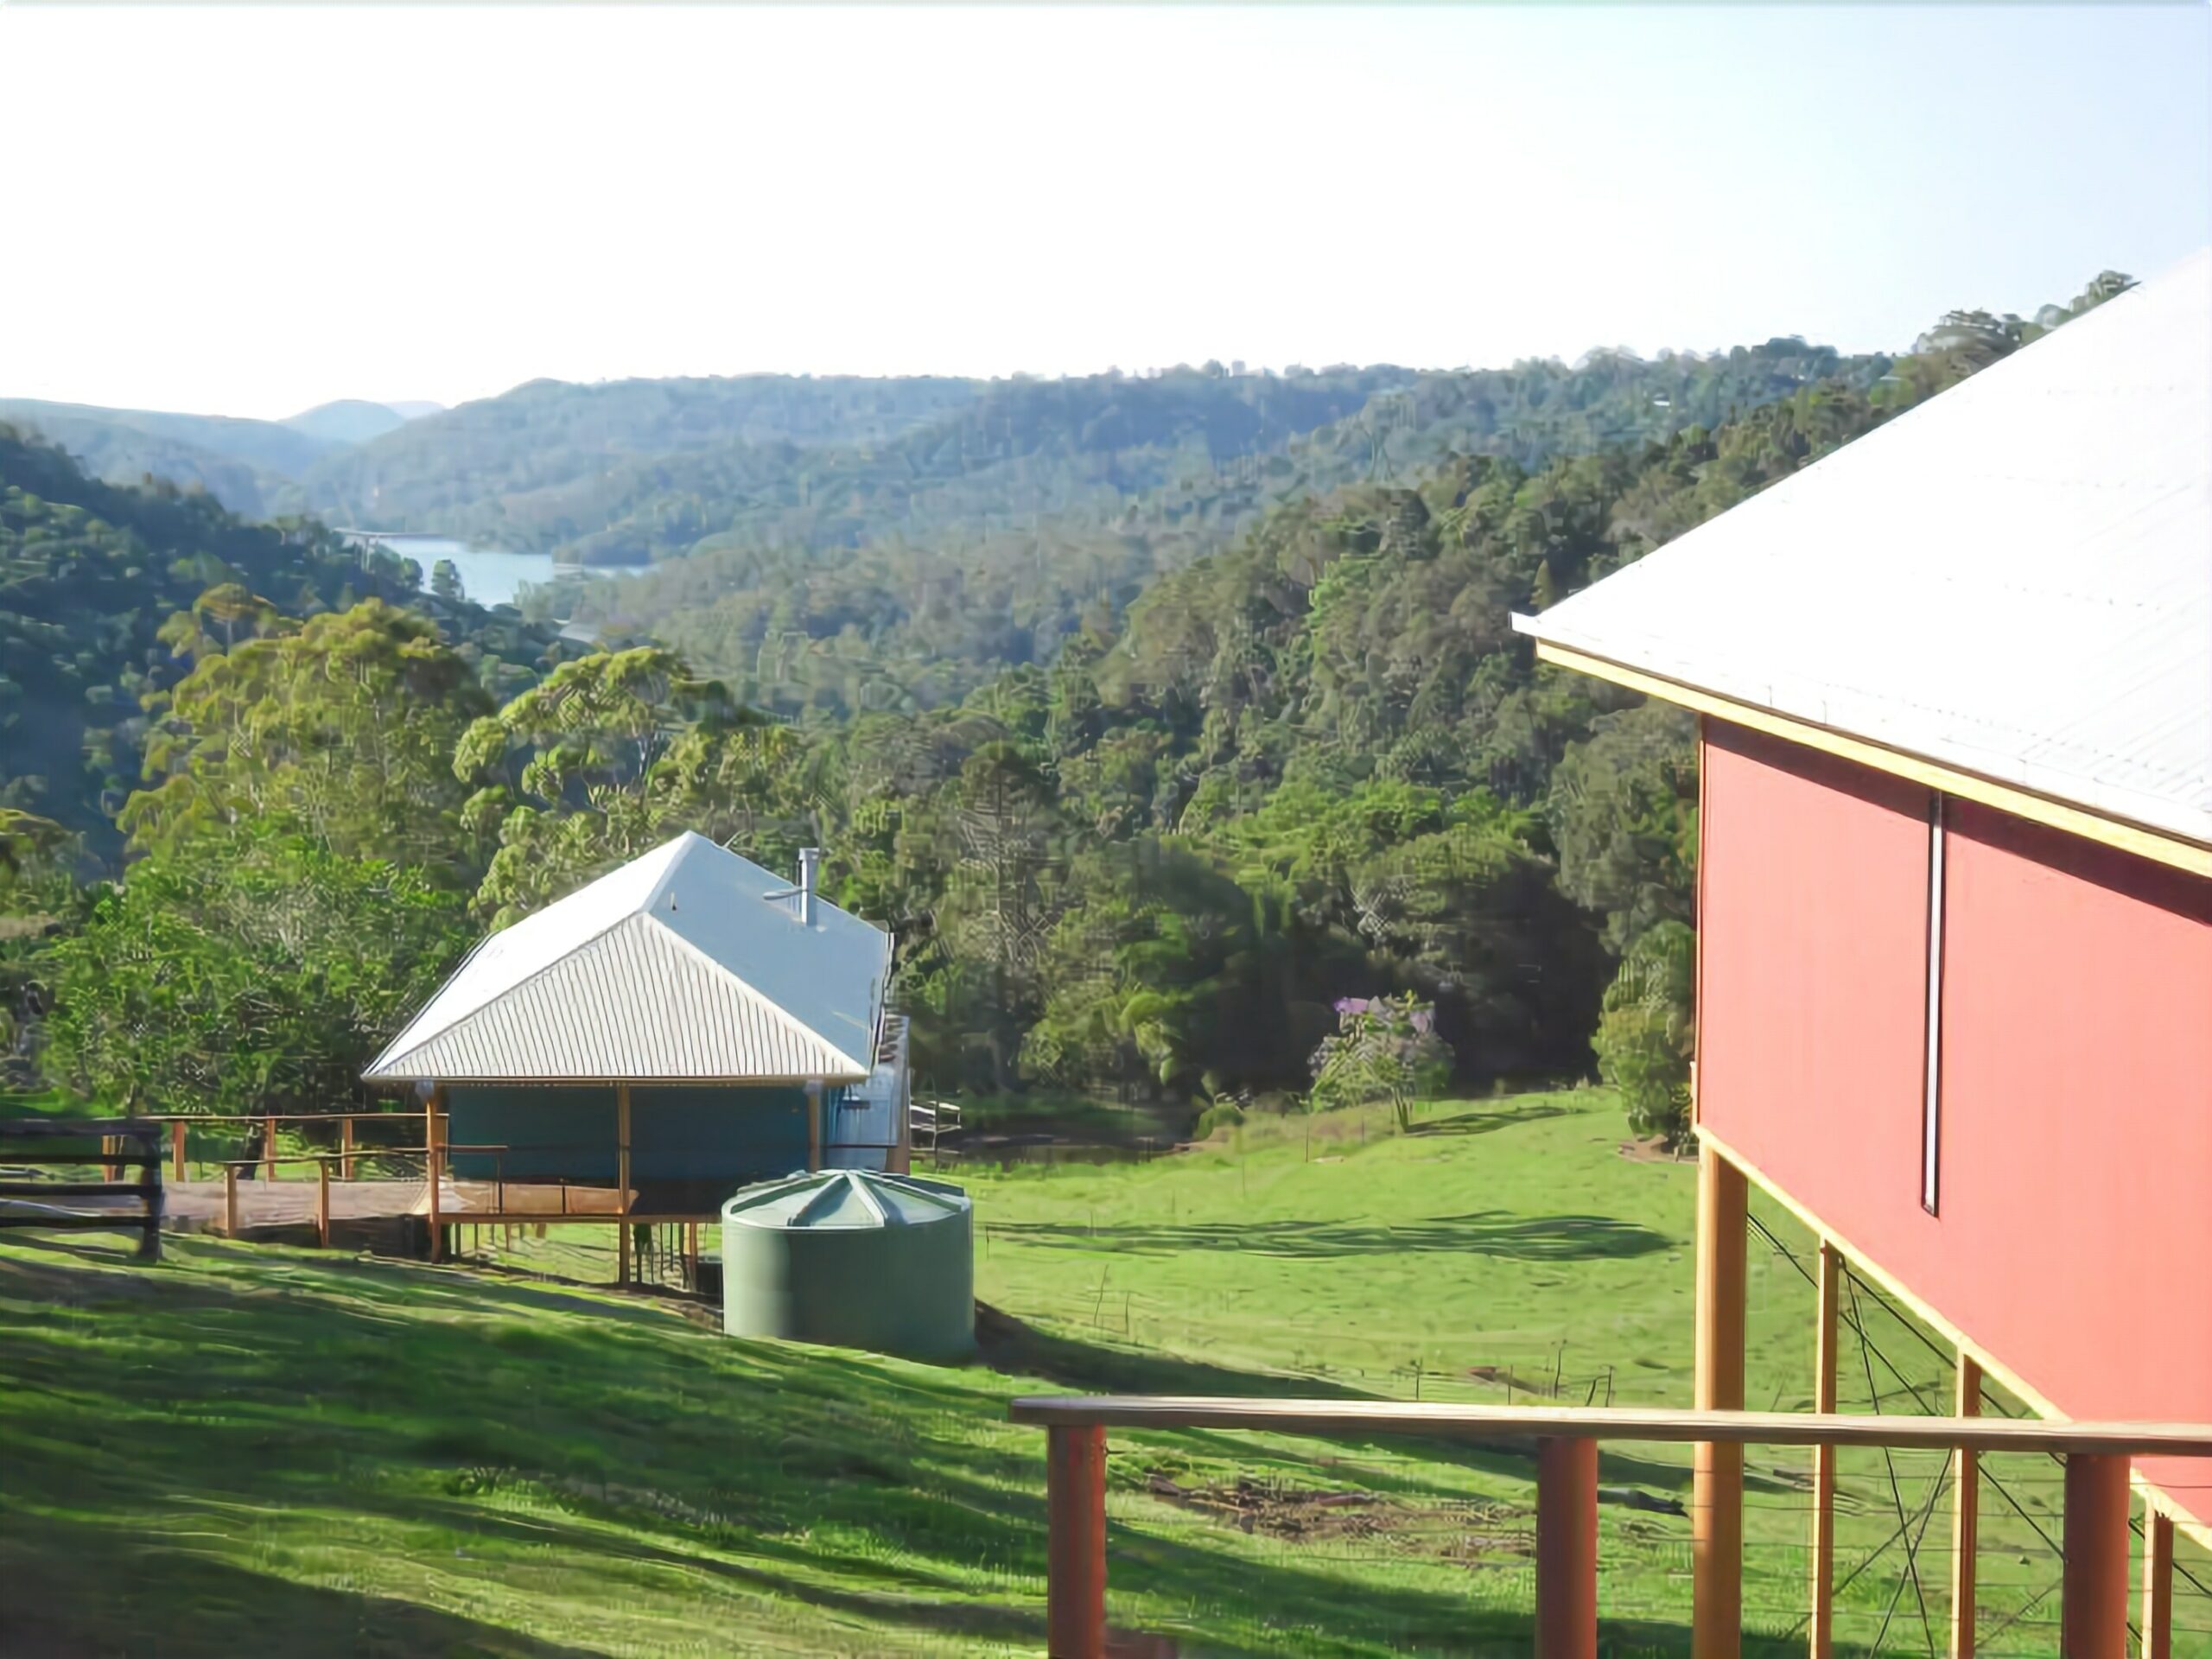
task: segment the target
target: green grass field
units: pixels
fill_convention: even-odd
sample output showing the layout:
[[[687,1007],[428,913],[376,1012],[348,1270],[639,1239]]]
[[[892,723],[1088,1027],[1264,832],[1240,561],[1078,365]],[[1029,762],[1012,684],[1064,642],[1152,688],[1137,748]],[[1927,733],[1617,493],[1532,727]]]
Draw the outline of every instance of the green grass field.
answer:
[[[1596,1091],[1440,1105],[1407,1137],[1346,1117],[1254,1123],[1239,1141],[1141,1163],[964,1173],[978,1200],[978,1295],[1016,1322],[994,1341],[999,1369],[929,1367],[837,1351],[726,1340],[672,1304],[502,1275],[181,1239],[156,1269],[88,1235],[0,1245],[0,1651],[75,1654],[826,1654],[1037,1652],[1042,1634],[1041,1438],[1003,1421],[1015,1393],[1093,1388],[1501,1399],[1527,1395],[1688,1402],[1693,1171],[1622,1157],[1618,1109]],[[1114,1437],[1110,1480],[1112,1620],[1194,1655],[1526,1654],[1529,1465],[1512,1452],[1194,1433]],[[1845,1462],[1840,1637],[1897,1656],[1941,1651],[1948,1516],[1929,1458]],[[1622,1446],[1605,1459],[1601,1599],[1612,1653],[1674,1655],[1686,1647],[1688,1478],[1681,1458]],[[2048,1654],[2055,1648],[2056,1466],[1993,1467],[2029,1518],[1984,1497],[1984,1653]],[[1801,1652],[1805,1505],[1801,1454],[1753,1453],[1747,1651]],[[1751,1404],[1801,1408],[1809,1396],[1811,1293],[1786,1262],[1753,1240]],[[1946,1369],[1897,1317],[1864,1304],[1866,1333],[1924,1398],[1847,1340],[1846,1408],[1919,1409],[1944,1397]],[[1918,1594],[1890,1536],[1900,1515],[1923,1535]],[[1793,1250],[1806,1242],[1764,1205],[1758,1214]],[[2212,1624],[2184,1583],[2181,1620]]]

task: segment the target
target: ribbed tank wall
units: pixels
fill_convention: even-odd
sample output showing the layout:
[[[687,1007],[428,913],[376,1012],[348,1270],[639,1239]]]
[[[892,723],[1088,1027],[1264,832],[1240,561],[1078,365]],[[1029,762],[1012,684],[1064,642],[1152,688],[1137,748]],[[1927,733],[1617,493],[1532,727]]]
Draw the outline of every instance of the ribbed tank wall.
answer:
[[[789,1225],[749,1224],[732,1217],[747,1203],[744,1193],[726,1207],[721,1251],[726,1332],[731,1335],[779,1338],[932,1359],[963,1357],[974,1349],[972,1212],[963,1194],[943,1183],[930,1183],[931,1211],[925,1218],[880,1224],[809,1226],[802,1216]],[[785,1184],[794,1187],[834,1179],[881,1180],[855,1171]]]

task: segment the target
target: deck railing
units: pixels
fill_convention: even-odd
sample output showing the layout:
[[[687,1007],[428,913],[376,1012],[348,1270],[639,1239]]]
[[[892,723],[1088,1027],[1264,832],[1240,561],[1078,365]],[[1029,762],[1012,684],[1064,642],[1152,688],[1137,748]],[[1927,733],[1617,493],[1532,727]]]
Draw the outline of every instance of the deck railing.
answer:
[[[1052,1659],[1101,1659],[1106,1650],[1105,1431],[1109,1427],[1272,1431],[1322,1437],[1376,1434],[1534,1443],[1536,1467],[1535,1654],[1541,1659],[1597,1659],[1598,1448],[1605,1441],[1878,1448],[2056,1454],[2065,1460],[2061,1659],[2126,1659],[2128,1649],[2130,1459],[2138,1456],[2212,1457],[2212,1425],[2069,1422],[1998,1419],[1572,1408],[1516,1408],[1361,1401],[1151,1396],[1035,1396],[1013,1402],[1011,1420],[1047,1429],[1048,1650]],[[1733,1659],[1733,1623],[1708,1625],[1694,1616],[1692,1651],[1696,1659]],[[1734,1558],[1728,1542],[1702,1529],[1694,1536],[1693,1557]],[[2152,1656],[2164,1632],[2145,1631],[2143,1653]]]

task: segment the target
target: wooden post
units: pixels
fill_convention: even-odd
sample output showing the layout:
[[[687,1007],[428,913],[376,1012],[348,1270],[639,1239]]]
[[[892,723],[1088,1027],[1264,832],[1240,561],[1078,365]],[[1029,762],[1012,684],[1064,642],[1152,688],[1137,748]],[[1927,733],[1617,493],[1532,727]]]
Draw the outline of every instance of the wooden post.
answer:
[[[2129,1589],[2129,1459],[2123,1455],[2069,1453],[2066,1459],[2060,1659],[2126,1659]]]
[[[141,1260],[155,1262],[161,1260],[161,1230],[164,1210],[164,1196],[155,1133],[149,1133],[136,1144],[146,1160],[140,1167],[138,1186],[145,1213],[145,1222],[137,1255]]]
[[[171,1180],[181,1183],[187,1179],[186,1154],[186,1123],[181,1118],[172,1121],[170,1125]]]
[[[1746,1187],[1745,1176],[1707,1144],[1700,1148],[1696,1270],[1694,1405],[1700,1410],[1743,1408],[1745,1357]],[[1742,1540],[1742,1446],[1700,1441],[1694,1453],[1692,1659],[1738,1659],[1740,1650]]]
[[[354,1116],[347,1113],[340,1119],[340,1179],[349,1182],[353,1180],[354,1173]]]
[[[809,1081],[804,1086],[808,1141],[808,1170],[817,1171],[822,1167],[822,1147],[823,1084],[818,1081]]]
[[[1809,1636],[1809,1659],[1830,1659],[1833,1650],[1834,1501],[1837,1471],[1837,1447],[1824,1443],[1814,1448]],[[1824,1240],[1818,1249],[1815,1409],[1821,1414],[1834,1414],[1837,1404],[1840,1251]]]
[[[264,1118],[264,1172],[263,1179],[273,1183],[276,1179],[276,1119],[273,1115]]]
[[[429,1258],[434,1264],[442,1259],[442,1190],[443,1159],[439,1131],[439,1110],[443,1096],[443,1086],[435,1087],[426,1102],[426,1170],[428,1179]]]
[[[1549,1437],[1538,1440],[1538,1480],[1535,1535],[1535,1652],[1538,1659],[1597,1659],[1597,1441],[1589,1438]]]
[[[1103,1659],[1105,1635],[1104,1590],[1106,1579],[1104,1495],[1105,1436],[1103,1425],[1052,1425],[1047,1433],[1048,1580],[1047,1637],[1049,1659]]]
[[[225,1223],[226,1236],[235,1240],[239,1235],[239,1209],[238,1187],[238,1166],[235,1162],[226,1162],[224,1166],[225,1191]]]
[[[1953,1659],[1972,1659],[1975,1650],[1977,1603],[1976,1554],[1978,1545],[1978,1453],[1963,1447],[1955,1452],[1952,1539],[1950,1654]],[[1954,1414],[1962,1418],[1980,1415],[1982,1375],[1978,1361],[1962,1351],[1957,1355]]]
[[[2146,1507],[2144,1536],[2142,1598],[2140,1611],[2140,1649],[2142,1659],[2171,1659],[2171,1596],[2175,1528],[2171,1518]]]
[[[319,1247],[328,1249],[331,1242],[330,1165],[327,1159],[318,1158],[316,1164],[317,1185],[316,1220]]]
[[[626,1288],[632,1282],[632,1239],[629,1218],[631,1209],[631,1098],[628,1083],[616,1084],[617,1124],[618,1236],[618,1285]]]

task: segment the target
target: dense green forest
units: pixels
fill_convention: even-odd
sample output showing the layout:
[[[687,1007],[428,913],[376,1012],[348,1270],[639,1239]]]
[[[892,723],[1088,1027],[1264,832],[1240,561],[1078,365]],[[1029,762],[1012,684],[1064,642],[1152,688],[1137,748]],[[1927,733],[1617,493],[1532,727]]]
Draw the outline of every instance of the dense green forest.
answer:
[[[779,868],[820,843],[838,900],[897,931],[899,988],[925,1084],[992,1094],[1162,1096],[1220,1116],[1271,1096],[1341,1096],[1349,1071],[1376,1088],[1588,1072],[1596,1059],[1655,1133],[1675,1128],[1688,1057],[1688,936],[1697,800],[1690,728],[1676,713],[1538,664],[1508,622],[1623,565],[2118,290],[2111,275],[2037,321],[1955,313],[1899,359],[1842,359],[1789,341],[1726,356],[1406,378],[1383,369],[1274,378],[1199,371],[1139,379],[1010,384],[802,382],[822,445],[734,495],[702,484],[698,518],[736,539],[613,590],[636,642],[585,653],[543,621],[424,594],[411,565],[353,553],[309,519],[250,524],[199,493],[99,483],[53,447],[0,432],[0,709],[7,740],[0,831],[0,985],[10,1072],[118,1105],[315,1107],[343,1098],[360,1060],[485,926],[512,919],[684,828]],[[665,442],[700,382],[623,406]],[[701,442],[707,473],[776,444]],[[1414,410],[1390,431],[1360,427],[1386,395]],[[794,676],[793,659],[852,666],[844,680]],[[1027,544],[990,519],[1035,514]],[[437,429],[433,416],[352,452]]]

